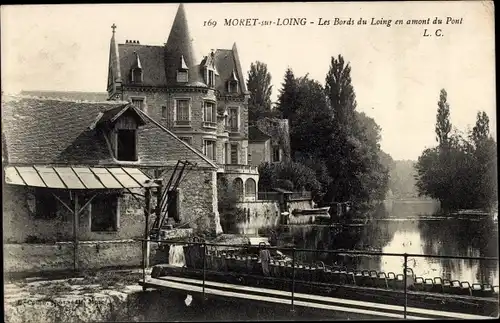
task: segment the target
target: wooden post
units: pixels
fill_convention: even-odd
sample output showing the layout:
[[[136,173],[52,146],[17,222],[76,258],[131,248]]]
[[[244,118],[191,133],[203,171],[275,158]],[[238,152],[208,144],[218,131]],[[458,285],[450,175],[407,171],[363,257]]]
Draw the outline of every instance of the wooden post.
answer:
[[[149,261],[150,245],[149,241],[150,237],[149,230],[149,219],[151,207],[151,188],[147,186],[145,193],[145,229],[144,238],[145,240],[143,246],[143,267],[145,268],[149,267]]]
[[[78,219],[79,215],[78,193],[74,191],[74,208],[73,215],[74,213],[73,223],[74,243],[74,270],[77,271],[78,269],[78,229],[79,223]]]

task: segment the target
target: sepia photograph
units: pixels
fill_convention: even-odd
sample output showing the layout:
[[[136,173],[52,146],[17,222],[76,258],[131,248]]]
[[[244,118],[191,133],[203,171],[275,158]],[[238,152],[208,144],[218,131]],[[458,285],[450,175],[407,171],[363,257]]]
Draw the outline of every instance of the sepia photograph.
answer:
[[[498,205],[494,5],[492,1],[286,2],[1,5],[1,101],[4,321],[11,323],[136,322],[413,320],[428,319],[499,319]]]

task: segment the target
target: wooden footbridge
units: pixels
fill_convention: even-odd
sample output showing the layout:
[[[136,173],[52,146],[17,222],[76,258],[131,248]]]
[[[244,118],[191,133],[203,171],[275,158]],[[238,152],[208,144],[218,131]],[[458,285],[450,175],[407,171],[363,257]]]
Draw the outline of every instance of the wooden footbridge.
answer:
[[[417,320],[424,319],[491,319],[493,317],[436,310],[414,307],[406,307],[406,316],[404,306],[391,305],[375,302],[362,301],[300,293],[293,293],[274,289],[231,284],[212,281],[172,276],[167,275],[156,278],[147,277],[138,283],[145,288],[163,289],[178,294],[192,295],[196,299],[215,298],[238,299],[263,303],[279,305],[289,305],[292,311],[297,307],[304,307],[325,312],[332,320],[339,316],[343,317],[347,314],[354,315],[358,318],[375,319],[413,319]]]

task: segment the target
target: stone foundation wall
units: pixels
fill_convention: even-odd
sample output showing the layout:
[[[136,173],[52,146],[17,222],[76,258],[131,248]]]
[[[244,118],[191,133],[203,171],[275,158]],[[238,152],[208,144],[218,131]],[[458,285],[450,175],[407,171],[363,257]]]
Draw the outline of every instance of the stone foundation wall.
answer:
[[[64,242],[51,244],[4,244],[4,271],[14,273],[28,273],[72,270],[74,267],[74,247],[73,243]],[[80,241],[78,248],[78,265],[80,270],[91,269],[97,269],[109,267],[138,267],[142,266],[142,241],[123,240],[121,241]],[[153,265],[168,262],[168,254],[163,253],[155,243],[150,243],[150,265]]]

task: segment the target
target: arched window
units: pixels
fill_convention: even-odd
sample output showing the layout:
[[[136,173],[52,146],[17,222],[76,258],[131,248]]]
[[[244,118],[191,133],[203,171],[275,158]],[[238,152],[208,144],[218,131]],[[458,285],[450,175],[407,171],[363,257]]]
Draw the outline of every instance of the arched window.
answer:
[[[245,196],[248,197],[255,197],[256,195],[256,183],[254,179],[250,178],[246,180],[245,185]]]
[[[235,178],[233,182],[233,188],[238,198],[244,197],[243,196],[243,182],[241,178]]]

